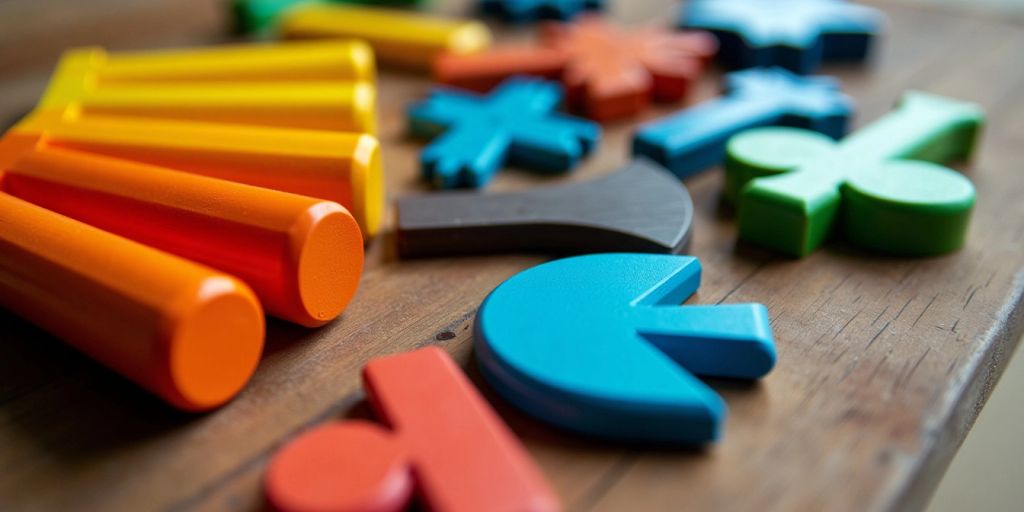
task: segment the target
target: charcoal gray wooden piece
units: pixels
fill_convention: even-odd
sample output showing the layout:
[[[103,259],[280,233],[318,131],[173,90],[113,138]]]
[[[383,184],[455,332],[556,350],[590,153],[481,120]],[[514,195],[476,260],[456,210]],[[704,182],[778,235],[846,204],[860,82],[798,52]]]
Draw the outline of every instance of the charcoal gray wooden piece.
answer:
[[[680,180],[658,165],[644,158],[637,158],[618,171],[591,181],[543,187],[523,192],[507,193],[444,192],[402,198],[398,202],[397,240],[399,253],[402,257],[419,257],[487,253],[536,252],[562,254],[614,252],[682,253],[688,249],[692,227],[693,205],[689,193]]]

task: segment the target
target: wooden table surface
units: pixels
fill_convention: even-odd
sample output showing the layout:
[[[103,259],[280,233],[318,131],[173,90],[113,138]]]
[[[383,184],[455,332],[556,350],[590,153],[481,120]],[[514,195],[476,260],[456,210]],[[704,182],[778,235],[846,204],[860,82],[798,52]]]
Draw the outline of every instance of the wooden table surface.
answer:
[[[885,113],[904,90],[911,87],[981,103],[990,117],[977,159],[963,168],[979,190],[967,248],[949,256],[921,259],[883,258],[834,241],[804,260],[791,260],[736,243],[734,218],[720,206],[721,170],[687,180],[696,209],[693,252],[705,265],[704,285],[688,303],[764,302],[770,310],[780,358],[776,370],[757,385],[713,382],[731,408],[722,443],[702,451],[685,451],[598,443],[567,435],[521,415],[482,388],[537,460],[569,510],[898,510],[922,508],[998,379],[1024,328],[1024,68],[1024,28],[995,17],[876,1],[891,17],[891,30],[868,67],[827,67],[858,101],[858,127]],[[330,418],[367,415],[358,370],[370,358],[432,344],[446,348],[480,382],[471,360],[473,313],[487,293],[509,276],[546,258],[534,255],[399,261],[388,233],[371,244],[360,290],[344,317],[316,331],[270,321],[266,354],[253,380],[235,401],[214,413],[196,416],[179,413],[8,312],[0,313],[0,510],[252,510],[264,507],[259,481],[268,458],[287,437]],[[223,5],[217,1],[147,0],[1,0],[0,5],[0,122],[11,122],[32,107],[62,47],[97,43],[116,49],[212,43],[225,39]],[[417,179],[417,143],[404,137],[403,108],[428,90],[428,80],[414,74],[384,71],[380,74],[382,137],[390,198],[425,191]],[[570,177],[544,178],[516,170],[505,170],[491,187],[497,191],[597,176],[625,162],[632,123],[609,124],[601,149]],[[612,1],[614,16],[625,22],[674,20],[677,2]],[[696,102],[715,93],[720,73],[712,71],[690,99]],[[529,37],[530,29],[520,27],[503,38]],[[464,1],[442,7],[458,13]],[[647,113],[651,118],[677,105]]]

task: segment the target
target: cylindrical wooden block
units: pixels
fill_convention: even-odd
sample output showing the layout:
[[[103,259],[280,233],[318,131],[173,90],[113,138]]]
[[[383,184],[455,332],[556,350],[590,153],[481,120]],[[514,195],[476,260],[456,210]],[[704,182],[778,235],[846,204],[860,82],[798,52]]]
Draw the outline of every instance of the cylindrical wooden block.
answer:
[[[107,53],[102,48],[90,47],[70,50],[64,54],[38,107],[81,115],[134,116],[285,127],[371,132],[375,131],[375,68],[372,50],[363,42],[350,40],[278,44],[240,45],[222,47],[130,53]]]
[[[264,326],[260,304],[247,286],[233,277],[101,230],[5,194],[0,194],[0,304],[39,326],[183,410],[202,411],[221,405],[237,394],[254,372],[263,348]]]
[[[92,116],[70,119],[60,111],[38,110],[8,131],[0,142],[0,168],[9,167],[16,158],[33,147],[59,147],[130,160],[197,174],[334,201],[344,206],[355,216],[367,238],[373,237],[379,229],[384,205],[383,177],[379,141],[369,134],[306,130],[155,119]]]
[[[175,171],[136,162],[53,147],[30,149],[12,164],[1,186],[9,194],[94,226],[232,274],[252,287],[269,313],[306,326],[320,326],[340,315],[357,289],[363,263],[363,242],[358,225],[348,211],[334,202]]]
[[[283,14],[279,26],[281,34],[289,38],[349,38],[367,41],[372,48],[379,63],[417,69],[429,69],[434,58],[443,53],[466,54],[480,52],[491,45],[491,34],[486,25],[477,21],[429,16],[404,10],[342,4],[323,4],[314,2],[299,6]]]

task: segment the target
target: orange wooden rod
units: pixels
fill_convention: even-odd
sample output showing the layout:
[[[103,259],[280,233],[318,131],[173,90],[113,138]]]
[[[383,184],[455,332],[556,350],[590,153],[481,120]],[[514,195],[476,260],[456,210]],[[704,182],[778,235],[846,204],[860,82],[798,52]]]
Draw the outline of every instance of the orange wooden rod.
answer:
[[[0,305],[13,311],[180,408],[191,411],[205,410],[221,405],[238,393],[255,370],[263,348],[264,322],[259,302],[246,285],[230,276],[76,221],[0,192]]]
[[[307,326],[320,326],[339,315],[356,291],[363,265],[363,243],[358,225],[346,209],[334,202],[175,171],[141,163],[56,147],[38,147],[28,150],[9,167],[1,185],[5,192],[94,226],[232,274],[250,285],[270,314]]]

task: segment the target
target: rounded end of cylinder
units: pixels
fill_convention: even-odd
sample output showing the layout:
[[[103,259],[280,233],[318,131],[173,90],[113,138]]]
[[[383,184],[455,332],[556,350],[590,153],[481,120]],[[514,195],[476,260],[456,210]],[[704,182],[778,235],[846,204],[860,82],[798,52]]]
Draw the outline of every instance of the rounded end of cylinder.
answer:
[[[470,54],[482,52],[490,47],[492,42],[492,38],[490,30],[485,24],[475,21],[469,21],[462,24],[451,32],[446,51],[455,54]]]
[[[367,81],[371,83],[375,82],[376,78],[376,68],[374,51],[370,45],[362,40],[354,40],[349,43],[350,62],[352,63],[354,79]]]
[[[294,271],[299,297],[298,310],[290,312],[289,319],[305,326],[318,327],[338,317],[347,306],[357,290],[363,267],[363,239],[358,225],[352,215],[343,207],[336,203],[325,201],[313,205],[292,231],[291,237]]]
[[[168,346],[170,380],[165,394],[170,401],[180,408],[191,411],[204,411],[222,405],[239,393],[255,371],[262,353],[264,337],[264,321],[262,309],[257,299],[247,286],[233,278],[223,275],[217,275],[203,280],[192,298],[190,306],[182,309],[170,335]]]
[[[376,138],[371,135],[362,135],[353,154],[350,178],[352,190],[352,212],[358,222],[366,239],[374,237],[379,231],[384,209],[384,181],[380,153],[380,145]]]
[[[352,104],[353,112],[352,116],[353,120],[351,130],[359,132],[371,133],[376,133],[377,129],[376,114],[376,98],[377,94],[375,85],[371,82],[367,81],[361,81],[353,84],[353,97]]]

